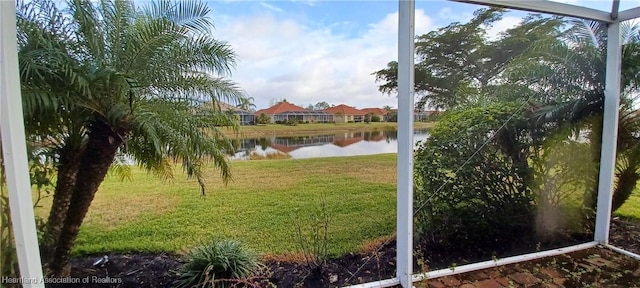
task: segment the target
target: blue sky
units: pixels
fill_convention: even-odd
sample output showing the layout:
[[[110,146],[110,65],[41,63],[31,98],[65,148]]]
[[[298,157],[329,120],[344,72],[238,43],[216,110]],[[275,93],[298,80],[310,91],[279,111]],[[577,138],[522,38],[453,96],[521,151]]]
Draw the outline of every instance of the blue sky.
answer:
[[[285,99],[302,107],[322,101],[332,104],[346,104],[358,108],[390,106],[397,107],[397,101],[394,95],[384,95],[377,91],[377,85],[371,73],[385,67],[388,62],[397,59],[397,32],[398,2],[390,0],[364,1],[319,1],[313,0],[273,1],[218,0],[207,2],[212,10],[216,29],[213,33],[217,39],[227,41],[238,55],[238,62],[232,78],[253,98],[258,109],[265,108],[275,100]],[[470,19],[474,11],[482,6],[447,1],[416,1],[416,34],[420,35],[457,21],[464,22]],[[495,38],[499,32],[518,24],[524,13],[507,13],[488,33]],[[610,9],[611,0],[557,0],[599,9]],[[639,0],[622,0],[621,9],[640,5]]]

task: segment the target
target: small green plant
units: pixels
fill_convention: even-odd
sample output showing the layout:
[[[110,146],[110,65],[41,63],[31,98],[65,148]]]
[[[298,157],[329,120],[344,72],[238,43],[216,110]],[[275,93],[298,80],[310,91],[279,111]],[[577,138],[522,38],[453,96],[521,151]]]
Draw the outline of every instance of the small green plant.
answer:
[[[208,244],[194,248],[186,257],[186,262],[178,271],[179,279],[175,282],[177,288],[196,287],[208,288],[219,287],[228,287],[231,283],[235,283],[239,279],[243,279],[248,277],[260,266],[256,255],[247,249],[238,242],[230,240],[214,240]]]
[[[321,203],[320,209],[317,211],[310,214],[307,219],[307,223],[301,223],[302,216],[294,218],[294,224],[296,231],[296,239],[304,256],[307,265],[310,270],[315,270],[320,269],[325,266],[328,255],[328,229],[330,220],[326,200],[323,196]]]

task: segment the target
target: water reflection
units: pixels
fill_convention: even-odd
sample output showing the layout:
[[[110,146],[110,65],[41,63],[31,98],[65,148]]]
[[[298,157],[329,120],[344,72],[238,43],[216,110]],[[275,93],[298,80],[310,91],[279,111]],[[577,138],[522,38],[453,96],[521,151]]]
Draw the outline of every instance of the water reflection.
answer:
[[[386,131],[365,131],[343,132],[332,134],[309,136],[278,136],[267,138],[242,139],[233,141],[237,152],[231,159],[240,160],[261,157],[284,155],[288,155],[296,159],[326,157],[343,156],[368,155],[386,153],[397,153],[397,130],[390,130]],[[414,141],[419,141],[426,140],[429,134],[427,130],[418,130],[414,132]]]

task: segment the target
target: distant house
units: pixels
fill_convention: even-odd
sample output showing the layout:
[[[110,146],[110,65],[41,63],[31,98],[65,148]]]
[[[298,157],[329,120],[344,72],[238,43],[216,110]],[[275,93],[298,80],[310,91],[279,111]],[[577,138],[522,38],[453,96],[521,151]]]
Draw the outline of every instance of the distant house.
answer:
[[[270,117],[270,123],[274,123],[277,121],[282,121],[279,119],[286,119],[287,113],[295,112],[300,111],[308,111],[301,107],[284,101],[280,102],[273,106],[268,108],[259,110],[254,113],[255,116],[258,117],[262,114],[264,114]],[[277,117],[275,117],[280,114],[284,114]]]
[[[247,111],[233,106],[225,103],[220,103],[220,105],[221,111],[235,114],[239,116],[240,124],[243,125],[255,125],[255,121],[256,119],[253,112]]]
[[[258,118],[262,113],[270,117],[272,123],[287,122],[285,121],[295,120],[299,122],[320,123],[328,123],[334,121],[334,115],[324,111],[308,110],[296,105],[286,102],[281,102],[266,109],[256,111],[255,114]]]
[[[386,121],[386,115],[387,115],[389,111],[386,110],[381,108],[364,108],[359,110],[365,113],[365,115],[369,114],[377,116],[380,118],[380,121]]]
[[[427,121],[431,115],[439,113],[441,113],[437,111],[414,111],[414,121]],[[387,119],[392,115],[397,115],[398,111],[397,109],[392,109],[388,115],[387,113]],[[393,120],[394,122],[397,120]]]
[[[336,123],[357,122],[363,122],[365,117],[366,113],[353,107],[342,104],[337,106],[336,106],[323,110],[327,113],[334,115],[334,120]]]
[[[195,113],[205,116],[213,114],[213,111],[221,111],[227,113],[231,113],[237,115],[241,125],[255,125],[255,117],[252,112],[241,109],[229,104],[220,102],[217,107],[212,106],[212,102],[208,102],[197,108]]]
[[[299,122],[318,123],[329,123],[334,121],[334,115],[323,111],[311,110],[306,110],[302,111],[287,111],[273,115],[273,122],[295,120]]]
[[[437,111],[415,111],[414,114],[414,121],[427,121],[431,115],[437,114],[439,112]]]

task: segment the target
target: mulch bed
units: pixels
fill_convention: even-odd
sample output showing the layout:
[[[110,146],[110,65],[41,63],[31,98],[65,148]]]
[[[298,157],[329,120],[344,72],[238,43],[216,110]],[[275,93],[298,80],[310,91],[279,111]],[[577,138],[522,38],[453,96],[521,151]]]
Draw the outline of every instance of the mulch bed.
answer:
[[[627,283],[640,283],[640,262],[605,249],[589,249],[547,259],[548,258],[482,271],[467,273],[449,279],[457,279],[449,286],[439,280],[443,287],[484,287],[478,283],[489,281],[508,281],[515,287],[538,287],[534,285],[520,284],[509,275],[521,273],[531,273],[538,281],[539,287],[583,287],[587,283],[601,283],[594,287],[632,287]],[[279,287],[339,287],[348,285],[393,278],[395,274],[395,242],[391,241],[378,249],[377,253],[360,254],[352,253],[329,261],[322,269],[309,267],[304,263],[281,262],[272,260],[265,262],[262,270],[249,281],[254,287],[271,287],[272,283]],[[177,277],[175,271],[183,263],[180,256],[171,254],[130,253],[126,254],[109,254],[107,264],[93,265],[106,255],[89,255],[72,259],[72,268],[71,277],[75,279],[88,279],[87,283],[78,283],[72,287],[172,287]],[[611,228],[611,244],[640,255],[640,223],[614,219]],[[441,262],[429,261],[431,270],[449,267],[444,263],[457,263],[461,265],[477,259],[465,260],[459,255],[447,258],[445,252],[432,251]],[[614,264],[615,271],[609,266],[603,267],[569,259],[593,259],[595,254]],[[540,272],[542,268],[552,268],[562,275],[555,277],[563,280],[560,284],[553,282],[555,278],[545,277],[534,273]],[[419,271],[426,264],[416,261],[414,271]],[[47,285],[47,287],[68,287],[71,285],[61,285]],[[485,277],[493,274],[497,277]],[[555,263],[553,267],[548,265]]]
[[[636,222],[622,219],[613,219],[610,232],[610,244],[617,247],[622,248],[630,252],[640,255],[640,222]]]

